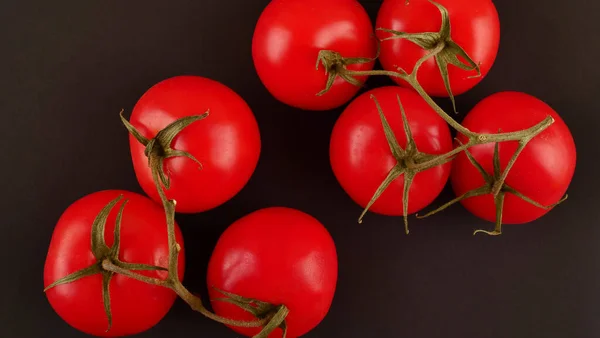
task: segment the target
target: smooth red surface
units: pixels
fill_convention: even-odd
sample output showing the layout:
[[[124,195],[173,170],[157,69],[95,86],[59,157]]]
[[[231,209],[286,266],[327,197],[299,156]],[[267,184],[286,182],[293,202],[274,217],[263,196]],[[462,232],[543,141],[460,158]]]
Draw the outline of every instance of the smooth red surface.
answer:
[[[336,289],[338,266],[335,244],[325,227],[317,220],[311,216],[298,210],[281,207],[272,207],[259,210],[249,214],[235,222],[222,234],[213,252],[208,266],[207,283],[211,299],[224,297],[212,287],[215,287],[241,296],[248,297],[278,305],[285,304],[290,311],[287,317],[288,338],[298,337],[308,332],[321,322],[328,312]],[[213,301],[212,305],[216,313],[224,317],[245,320],[254,319],[250,314],[234,305],[225,302]],[[234,327],[234,331],[250,337],[259,332],[259,329],[246,329]],[[281,330],[277,329],[269,337],[281,337]]]
[[[406,138],[400,108],[397,101],[397,94],[400,97],[417,147],[422,153],[441,154],[452,151],[452,140],[448,126],[422,98],[412,90],[396,86],[379,87],[364,93],[353,101],[340,116],[333,129],[330,145],[330,158],[333,171],[340,184],[354,201],[364,208],[368,203],[377,189],[396,163],[386,139],[381,121],[374,100],[369,97],[374,94],[380,104],[385,116],[393,131],[402,149],[406,149]],[[429,205],[440,193],[449,177],[451,164],[444,164],[419,173],[415,177],[409,191],[408,214],[414,213]],[[404,175],[400,175],[385,191],[369,210],[378,213],[388,215],[403,215],[403,207],[402,198],[404,186]]]
[[[91,250],[91,230],[93,221],[99,212],[111,201],[121,194],[125,197],[113,208],[106,223],[105,238],[107,245],[112,246],[114,238],[113,233],[117,213],[123,200],[128,200],[123,212],[119,258],[122,262],[147,264],[168,267],[168,243],[165,217],[162,208],[146,197],[132,192],[117,190],[107,190],[88,195],[78,200],[68,207],[58,221],[51,240],[44,268],[44,287],[76,271],[94,264],[96,260]],[[119,336],[136,334],[147,330],[159,322],[167,313],[176,299],[176,294],[168,289],[151,285],[117,274],[113,275],[109,288],[113,321],[112,329],[105,333],[108,323],[104,308],[102,294],[102,275],[96,274],[67,284],[59,285],[47,291],[46,294],[51,306],[62,319],[75,328],[88,334],[98,336]],[[178,274],[181,279],[184,275],[185,251],[181,232],[176,224],[176,238],[182,249],[179,258]],[[155,278],[166,279],[167,273],[163,271],[140,271],[139,273]]]
[[[500,29],[499,17],[492,0],[436,0],[449,11],[451,29],[451,38],[464,49],[471,59],[480,64],[482,76],[473,78],[468,77],[476,75],[477,71],[466,71],[451,65],[447,66],[453,95],[460,95],[477,85],[488,73],[495,61],[499,47]],[[411,33],[438,32],[441,27],[441,14],[438,8],[428,0],[410,0],[407,5],[407,0],[385,0],[380,8],[376,22],[376,28],[384,28]],[[384,69],[395,71],[398,66],[407,71],[411,72],[417,60],[424,56],[427,52],[412,42],[402,39],[395,39],[382,42],[381,49],[380,61]],[[423,87],[430,95],[444,97],[448,96],[437,64],[433,57],[422,65],[418,73],[418,80]],[[390,37],[389,33],[377,31],[378,38]],[[392,79],[401,85],[409,85],[397,78]]]
[[[573,176],[576,164],[576,150],[573,138],[568,127],[556,112],[544,102],[528,94],[517,92],[500,92],[486,98],[476,105],[463,121],[463,125],[472,131],[484,133],[510,132],[528,128],[537,124],[549,115],[555,119],[554,124],[530,141],[521,153],[506,179],[506,183],[528,197],[544,205],[549,205],[557,202],[564,196]],[[451,179],[452,185],[457,196],[483,185],[484,181],[481,175],[469,161],[465,154],[461,153],[454,161]],[[503,211],[503,224],[514,224],[530,222],[544,215],[549,211],[532,205],[511,194],[506,194]],[[496,209],[491,194],[464,200],[462,203],[472,214],[494,223]],[[471,147],[470,152],[489,174],[493,173],[493,163],[494,143]],[[503,171],[518,146],[517,141],[499,143],[500,164]],[[461,134],[460,141],[465,142],[465,138]]]
[[[359,2],[354,0],[272,0],[264,10],[256,25],[252,45],[252,54],[256,70],[261,81],[272,95],[279,100],[291,106],[307,110],[327,110],[340,106],[347,102],[357,93],[360,88],[350,84],[338,77],[330,91],[322,96],[315,95],[326,87],[327,77],[322,64],[317,71],[315,68],[319,51],[323,49],[337,51],[344,57],[375,57],[376,43],[370,18]],[[372,70],[374,62],[365,64],[347,66],[350,70]],[[367,77],[359,77],[363,82]]]
[[[165,160],[164,165],[171,178],[171,187],[166,192],[168,198],[177,200],[176,211],[184,213],[197,213],[217,207],[235,196],[246,184],[254,172],[260,156],[261,144],[259,129],[252,111],[243,99],[231,89],[216,81],[198,76],[177,76],[162,81],[150,88],[139,100],[133,110],[130,120],[131,124],[147,138],[152,138],[163,128],[178,119],[186,116],[202,114],[210,109],[209,116],[188,126],[176,137],[171,145],[173,149],[188,151],[202,163],[202,169],[192,160],[182,157],[175,157]],[[143,145],[130,135],[131,152],[136,176],[143,189],[152,198],[160,204],[160,199],[153,180]]]

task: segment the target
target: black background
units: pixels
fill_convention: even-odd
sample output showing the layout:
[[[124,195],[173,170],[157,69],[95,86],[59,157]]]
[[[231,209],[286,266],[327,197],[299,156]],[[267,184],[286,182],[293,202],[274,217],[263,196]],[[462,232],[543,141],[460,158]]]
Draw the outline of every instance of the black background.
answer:
[[[261,160],[251,181],[239,195],[223,206],[200,215],[177,216],[186,237],[188,260],[186,283],[192,290],[204,292],[204,275],[209,255],[220,233],[236,219],[256,209],[274,205],[292,206],[315,216],[328,227],[337,244],[340,265],[338,288],[328,317],[306,337],[373,337],[450,338],[456,337],[569,338],[599,337],[600,221],[597,204],[600,185],[592,158],[598,155],[600,73],[597,18],[600,2],[588,0],[552,1],[528,0],[495,0],[503,28],[499,56],[489,76],[472,91],[456,99],[463,114],[486,95],[503,90],[521,90],[545,100],[561,114],[574,135],[578,149],[578,165],[567,202],[543,218],[528,225],[506,226],[503,237],[471,236],[473,228],[493,226],[470,215],[460,205],[427,220],[412,220],[411,235],[404,235],[401,219],[369,214],[362,226],[355,222],[361,210],[339,187],[329,167],[328,146],[330,131],[341,110],[308,113],[288,107],[272,98],[260,83],[254,71],[250,50],[254,24],[268,0],[145,1],[8,1],[0,10],[0,77],[2,212],[0,239],[2,256],[0,337],[83,337],[54,314],[42,291],[42,269],[54,224],[67,205],[86,194],[113,187],[140,192],[130,161],[127,134],[117,116],[122,107],[129,113],[138,98],[154,83],[174,75],[193,74],[220,80],[245,98],[257,116],[263,141]],[[236,337],[232,331],[199,315],[179,300],[164,320],[141,337]],[[374,20],[380,1],[362,1]],[[367,82],[369,87],[392,83],[380,77]],[[438,201],[451,198],[448,188]]]

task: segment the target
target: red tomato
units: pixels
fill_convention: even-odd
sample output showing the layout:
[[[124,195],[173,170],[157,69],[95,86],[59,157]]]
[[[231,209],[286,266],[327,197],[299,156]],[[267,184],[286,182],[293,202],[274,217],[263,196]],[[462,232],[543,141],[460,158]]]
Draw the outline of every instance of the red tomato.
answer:
[[[498,14],[492,0],[435,0],[448,10],[450,19],[452,40],[464,49],[474,62],[480,63],[481,77],[475,77],[476,71],[465,71],[449,64],[448,69],[451,88],[454,95],[459,95],[471,89],[483,79],[488,73],[495,61],[499,47],[500,27]],[[385,28],[409,33],[438,32],[441,27],[441,15],[439,9],[428,0],[410,0],[407,5],[407,0],[385,0],[379,11],[376,23],[376,28]],[[428,52],[412,42],[402,39],[393,39],[382,42],[381,49],[380,62],[385,70],[395,70],[398,66],[409,72],[411,72],[417,60],[424,56]],[[422,65],[418,73],[418,80],[429,95],[444,97],[448,95],[437,64],[435,59],[431,58]],[[378,38],[390,37],[390,33],[377,30]],[[403,81],[397,78],[393,78],[399,85],[408,85]]]
[[[186,127],[173,141],[171,145],[173,149],[187,151],[203,164],[200,170],[198,164],[186,157],[173,157],[165,160],[164,166],[171,179],[170,189],[165,190],[168,198],[177,200],[176,211],[186,213],[197,213],[217,207],[235,196],[246,184],[255,170],[260,155],[261,145],[259,129],[252,111],[243,99],[229,88],[218,82],[198,76],[177,76],[162,81],[150,88],[136,103],[129,121],[144,137],[152,138],[162,129],[176,120],[191,115],[200,115],[210,109],[209,116]],[[148,159],[144,153],[145,147],[131,135],[130,144],[134,167],[137,178],[143,189],[151,198],[160,203],[160,199],[148,163]]]
[[[317,71],[315,67],[320,50],[333,50],[345,57],[374,57],[376,52],[376,43],[370,18],[358,1],[352,0],[273,0],[263,11],[256,25],[253,38],[252,51],[255,68],[262,82],[273,96],[288,105],[307,110],[326,110],[338,107],[346,103],[361,89],[338,77],[330,91],[320,97],[316,95],[326,87],[327,77],[322,64]],[[358,70],[372,70],[374,62],[369,63],[349,65],[347,69]],[[367,77],[357,77],[363,83]]]
[[[233,223],[221,236],[212,254],[208,268],[207,280],[211,299],[224,297],[214,287],[244,297],[252,298],[275,305],[286,305],[290,311],[285,321],[288,329],[287,337],[291,338],[303,335],[317,326],[328,313],[336,288],[338,265],[335,245],[329,233],[321,223],[311,216],[294,209],[279,207],[273,207],[255,211]],[[236,306],[222,301],[212,301],[213,308],[217,314],[227,318],[243,320],[253,320],[252,315]],[[248,336],[256,335],[260,329],[248,329],[232,327],[236,332]],[[268,337],[281,337],[282,330],[276,329]]]
[[[412,90],[396,86],[389,86],[374,89],[364,93],[353,101],[340,116],[333,129],[330,145],[330,158],[333,171],[340,184],[353,200],[364,208],[371,199],[377,189],[397,162],[390,150],[374,100],[369,97],[373,94],[380,104],[385,116],[393,131],[400,146],[405,150],[407,140],[397,99],[399,94],[416,146],[420,152],[431,154],[442,154],[452,150],[452,139],[448,125],[421,97]],[[418,173],[415,177],[409,191],[408,213],[412,214],[429,205],[441,192],[449,177],[451,165],[447,163]],[[389,186],[369,210],[386,215],[403,215],[403,205],[402,200],[404,185],[404,174]]]
[[[108,203],[122,194],[128,201],[124,209],[121,225],[119,260],[123,262],[153,265],[164,267],[168,267],[168,240],[164,212],[162,208],[146,197],[132,192],[116,190],[107,190],[88,195],[74,202],[61,216],[55,228],[50,244],[44,268],[44,287],[48,286],[57,280],[97,262],[91,250],[91,231],[94,220],[98,214]],[[73,327],[88,334],[98,336],[119,336],[136,334],[147,330],[157,324],[169,311],[177,296],[173,291],[166,288],[151,285],[117,274],[113,275],[109,287],[112,322],[112,328],[107,332],[108,323],[103,304],[102,289],[102,274],[95,274],[72,282],[55,286],[45,292],[50,304],[60,317]],[[105,236],[106,244],[112,247],[114,238],[113,233],[119,206],[113,208],[106,223]],[[179,258],[179,277],[183,279],[185,257],[181,232],[176,224],[176,239],[182,248]],[[167,271],[138,271],[138,273],[155,278],[166,279]]]
[[[576,162],[576,150],[573,138],[566,124],[552,108],[540,100],[527,94],[518,92],[500,92],[486,98],[476,105],[463,121],[464,126],[472,131],[484,133],[511,132],[529,128],[540,122],[549,115],[556,120],[550,127],[531,140],[523,150],[504,182],[526,196],[543,205],[550,205],[559,201],[565,194],[573,176]],[[460,195],[484,184],[483,177],[469,161],[466,154],[462,153],[454,159],[451,180],[455,193]],[[505,198],[503,212],[503,224],[516,224],[530,222],[544,215],[549,211],[532,205],[507,192]],[[491,194],[464,199],[462,203],[472,214],[494,223],[496,208]],[[493,174],[493,165],[494,143],[473,146],[469,149],[473,156],[489,174]],[[519,145],[517,141],[499,143],[499,152],[501,168],[503,170]],[[466,138],[460,134],[461,143],[467,142]]]

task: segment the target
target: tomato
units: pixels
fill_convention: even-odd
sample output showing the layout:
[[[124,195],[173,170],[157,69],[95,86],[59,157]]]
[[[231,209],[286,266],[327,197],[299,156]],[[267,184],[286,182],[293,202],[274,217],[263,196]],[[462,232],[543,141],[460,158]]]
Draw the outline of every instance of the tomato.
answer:
[[[315,69],[320,50],[332,50],[347,58],[354,57],[374,58],[376,51],[376,42],[370,18],[359,2],[354,0],[272,0],[262,13],[255,27],[252,44],[252,54],[255,68],[260,79],[269,92],[278,100],[291,106],[306,110],[326,110],[338,107],[349,101],[358,91],[360,87],[349,83],[338,76],[331,90],[321,96],[316,95],[326,87],[328,77],[323,66]],[[371,70],[375,64],[371,62],[349,65],[348,70]],[[362,82],[366,81],[366,76],[356,77]]]
[[[162,208],[146,197],[132,192],[116,190],[108,190],[90,194],[76,201],[65,210],[55,227],[46,258],[44,270],[44,286],[46,287],[63,277],[94,264],[98,261],[91,250],[91,233],[92,225],[96,217],[105,206],[120,195],[127,201],[123,210],[120,235],[119,260],[128,263],[155,265],[166,268],[168,264],[168,240],[164,213]],[[171,308],[177,296],[172,290],[147,284],[118,274],[113,275],[109,284],[110,306],[112,314],[112,326],[107,333],[108,322],[104,307],[102,290],[103,278],[100,272],[69,283],[58,285],[46,291],[48,301],[57,314],[71,326],[90,335],[101,336],[115,336],[132,335],[148,330],[160,321]],[[109,247],[114,243],[114,229],[119,207],[114,207],[107,220],[104,239]],[[176,224],[176,238],[181,247],[178,270],[179,277],[183,278],[185,257],[182,234]],[[136,271],[147,276],[162,279],[167,279],[167,271]]]
[[[177,200],[176,211],[184,213],[197,213],[217,207],[232,198],[247,184],[257,165],[261,148],[261,143],[259,129],[252,111],[243,99],[231,89],[216,81],[198,76],[177,76],[162,81],[151,87],[137,102],[130,117],[130,122],[145,138],[152,138],[161,130],[171,123],[183,117],[202,114],[209,110],[209,115],[205,119],[193,123],[184,129],[176,136],[171,145],[173,149],[186,151],[196,158],[202,166],[188,158],[182,156],[167,158],[164,162],[164,170],[170,178],[170,188],[165,190],[168,198]],[[145,147],[134,137],[130,135],[130,147],[136,176],[142,188],[151,198],[160,203],[160,200],[145,153]]]
[[[338,267],[336,248],[331,236],[323,225],[310,215],[294,209],[279,207],[272,207],[255,211],[236,221],[221,235],[209,261],[207,280],[212,307],[217,314],[227,318],[243,320],[253,320],[252,315],[238,307],[229,303],[215,300],[224,296],[215,288],[241,296],[251,298],[276,305],[284,304],[289,310],[286,320],[288,338],[304,335],[318,325],[329,311],[336,287]],[[247,336],[255,335],[260,329],[231,328],[237,332]],[[281,337],[282,333],[281,329],[276,329],[268,337]]]
[[[409,89],[396,86],[388,86],[374,89],[364,93],[347,106],[334,126],[330,142],[330,158],[332,169],[341,186],[354,201],[362,207],[366,206],[397,161],[390,150],[375,103],[371,96],[375,97],[382,107],[383,112],[401,148],[406,149],[407,140],[397,97],[400,97],[416,146],[420,152],[434,155],[446,153],[452,150],[452,139],[448,125],[418,94]],[[447,163],[416,173],[409,191],[408,215],[414,213],[430,204],[441,192],[449,177],[451,165]],[[403,205],[402,200],[404,185],[404,174],[395,179],[370,208],[374,212],[386,215],[403,215]]]
[[[483,133],[511,132],[529,128],[539,123],[549,115],[553,117],[556,122],[530,141],[520,154],[508,175],[505,183],[522,194],[543,205],[550,205],[559,201],[565,194],[573,176],[576,163],[576,150],[573,138],[568,127],[556,112],[544,102],[528,94],[519,92],[502,92],[491,95],[480,102],[464,117],[463,125],[472,131]],[[482,186],[484,182],[483,177],[470,162],[465,154],[461,153],[453,162],[451,181],[454,191],[458,195]],[[549,210],[534,206],[510,193],[505,194],[502,223],[515,224],[530,222],[546,214]],[[488,194],[481,196],[468,198],[461,202],[471,213],[493,223],[496,218],[496,209],[493,196]],[[468,149],[475,159],[489,174],[493,174],[494,143],[474,146]],[[500,168],[502,172],[519,145],[517,141],[499,143]],[[462,134],[459,138],[463,143],[467,141]]]
[[[489,72],[495,61],[499,47],[500,29],[499,18],[496,8],[491,0],[437,0],[436,2],[445,7],[448,11],[451,28],[451,39],[463,49],[475,63],[480,63],[481,76],[475,77],[477,70],[466,71],[450,65],[448,71],[451,89],[454,95],[459,95],[469,90],[479,83]],[[376,22],[376,27],[411,33],[436,32],[440,31],[442,21],[440,12],[436,6],[428,0],[385,0],[379,10]],[[403,39],[384,40],[381,45],[381,54],[379,59],[384,69],[395,71],[399,66],[410,73],[417,60],[426,55],[427,51],[410,41]],[[431,58],[420,67],[418,74],[418,81],[429,95],[443,97],[449,96],[435,58]],[[387,38],[391,34],[378,30],[377,34],[379,38]],[[408,85],[404,81],[397,78],[393,78],[399,85]]]

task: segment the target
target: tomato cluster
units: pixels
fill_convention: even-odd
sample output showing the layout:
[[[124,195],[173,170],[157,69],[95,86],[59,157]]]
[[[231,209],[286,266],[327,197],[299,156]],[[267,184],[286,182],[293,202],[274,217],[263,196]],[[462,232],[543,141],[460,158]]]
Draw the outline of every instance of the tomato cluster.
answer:
[[[299,109],[318,111],[346,106],[332,130],[329,147],[332,170],[341,187],[364,210],[360,222],[368,211],[402,217],[408,233],[408,215],[420,212],[433,203],[449,180],[457,197],[421,217],[428,217],[458,202],[479,218],[496,224],[492,231],[476,230],[499,236],[503,225],[535,221],[564,200],[575,169],[576,148],[568,126],[550,106],[529,94],[509,91],[492,94],[474,107],[460,124],[438,106],[432,97],[454,98],[476,86],[491,70],[499,48],[500,28],[498,14],[491,0],[384,0],[374,25],[357,0],[272,0],[257,20],[251,52],[258,77],[274,98]],[[252,111],[243,98],[219,82],[199,76],[175,76],[153,85],[137,102],[128,120],[121,114],[122,123],[129,132],[132,164],[140,185],[147,196],[115,189],[92,193],[76,201],[65,210],[55,227],[46,259],[43,280],[48,301],[59,316],[76,329],[95,336],[125,336],[147,331],[165,317],[178,295],[196,311],[248,337],[300,337],[315,328],[327,315],[336,290],[338,265],[335,243],[323,223],[300,210],[278,207],[259,209],[236,221],[224,231],[214,249],[208,266],[207,281],[213,312],[204,307],[202,300],[184,287],[185,254],[184,241],[175,218],[176,213],[197,213],[219,207],[241,192],[255,170],[261,151],[260,129]],[[390,76],[398,85],[375,88],[357,95],[370,76]],[[383,69],[373,69],[378,58]],[[458,132],[454,141],[451,128]]]

